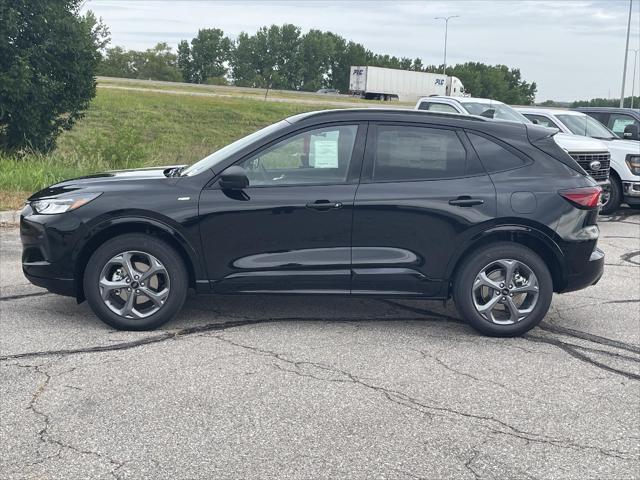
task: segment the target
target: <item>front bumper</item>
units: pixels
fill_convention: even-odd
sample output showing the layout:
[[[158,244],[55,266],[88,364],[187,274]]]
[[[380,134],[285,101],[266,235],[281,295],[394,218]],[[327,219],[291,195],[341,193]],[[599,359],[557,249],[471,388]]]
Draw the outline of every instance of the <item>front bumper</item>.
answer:
[[[623,201],[626,203],[635,205],[640,203],[640,181],[622,181],[623,193]]]
[[[20,235],[23,248],[22,255],[22,269],[25,276],[32,284],[45,288],[53,293],[69,296],[76,296],[77,288],[74,278],[74,264],[73,251],[82,229],[79,219],[71,212],[59,215],[36,215],[28,204],[21,213],[20,224]]]
[[[588,261],[581,264],[579,270],[575,269],[571,274],[567,276],[565,286],[562,290],[562,293],[564,293],[583,289],[596,284],[602,276],[604,271],[604,267],[605,255],[603,251],[596,247],[591,254]]]

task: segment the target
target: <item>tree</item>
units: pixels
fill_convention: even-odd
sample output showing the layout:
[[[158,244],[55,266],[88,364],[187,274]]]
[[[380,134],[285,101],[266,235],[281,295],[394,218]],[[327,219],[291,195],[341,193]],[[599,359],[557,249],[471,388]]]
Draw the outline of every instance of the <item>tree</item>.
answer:
[[[181,81],[182,75],[177,66],[177,56],[171,50],[168,44],[163,42],[158,44],[154,47],[143,52],[136,52],[134,60],[134,68],[136,71],[136,78],[166,81]]]
[[[189,43],[187,40],[181,40],[178,46],[177,61],[177,65],[182,75],[183,80],[186,82],[192,83],[193,81],[192,62],[191,51]]]
[[[54,148],[57,135],[64,129],[69,129],[87,108],[96,91],[95,74],[107,29],[92,15],[80,16],[78,12],[80,0],[37,1],[23,0],[0,0],[0,108],[0,147],[10,150],[28,147],[43,151]]]
[[[97,69],[97,74],[103,76],[126,78],[136,78],[135,61],[135,52],[126,50],[121,47],[117,46],[112,48],[107,49],[105,54]]]
[[[510,69],[504,65],[488,65],[476,62],[465,63],[447,67],[447,75],[456,76],[463,82],[466,91],[477,97],[489,98],[510,104],[527,105],[533,103],[537,87],[535,82],[529,83],[523,80],[519,69]],[[437,66],[431,65],[424,70],[434,73],[442,73],[442,65]]]
[[[228,72],[225,63],[229,58],[232,44],[229,38],[224,36],[224,32],[220,29],[201,29],[195,38],[191,40],[190,55],[191,57],[189,77],[193,83],[203,83],[210,77],[222,77]]]

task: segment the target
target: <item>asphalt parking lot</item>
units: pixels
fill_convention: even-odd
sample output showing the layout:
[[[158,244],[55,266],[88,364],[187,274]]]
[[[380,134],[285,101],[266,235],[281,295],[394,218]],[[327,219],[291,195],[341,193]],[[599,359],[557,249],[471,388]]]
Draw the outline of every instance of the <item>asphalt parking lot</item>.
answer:
[[[143,479],[247,478],[336,479],[412,479],[469,478],[621,479],[640,478],[640,211],[622,210],[619,215],[601,218],[601,248],[608,254],[605,275],[597,287],[556,297],[544,323],[523,338],[495,339],[480,336],[458,319],[454,308],[436,302],[364,299],[269,297],[191,297],[178,319],[159,331],[134,333],[111,330],[94,317],[87,306],[29,285],[20,270],[20,245],[17,228],[0,228],[1,261],[0,324],[0,478],[5,479]]]

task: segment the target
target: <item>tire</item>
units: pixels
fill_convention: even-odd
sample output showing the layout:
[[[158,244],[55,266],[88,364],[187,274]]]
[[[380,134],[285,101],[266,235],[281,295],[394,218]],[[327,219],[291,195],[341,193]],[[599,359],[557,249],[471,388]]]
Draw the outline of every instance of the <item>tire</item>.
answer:
[[[188,288],[188,274],[183,261],[178,252],[165,242],[151,235],[141,234],[125,234],[107,241],[96,250],[89,260],[86,267],[83,282],[85,296],[93,312],[105,323],[119,330],[148,330],[156,328],[174,318],[183,306]],[[153,265],[155,270],[145,270],[144,267]],[[133,269],[129,276],[129,268]]]
[[[609,215],[613,213],[619,209],[621,204],[622,198],[622,192],[621,185],[619,179],[614,175],[610,175],[610,187],[609,198],[607,202],[601,206],[600,210],[600,214]]]
[[[506,337],[519,336],[538,325],[547,313],[551,303],[553,292],[553,281],[547,265],[535,252],[519,244],[508,242],[499,242],[481,248],[463,260],[454,280],[453,291],[454,302],[460,314],[473,328],[486,335],[498,337]],[[478,280],[481,272],[490,272],[487,276],[492,285],[500,287],[508,268],[512,269],[514,282],[504,282],[504,288],[494,289],[485,285],[484,280]],[[493,309],[483,313],[479,311],[477,305],[482,307],[494,305]],[[523,307],[516,312],[508,307],[512,300],[515,307]],[[509,289],[510,285],[516,289]],[[497,290],[501,291],[496,295]]]

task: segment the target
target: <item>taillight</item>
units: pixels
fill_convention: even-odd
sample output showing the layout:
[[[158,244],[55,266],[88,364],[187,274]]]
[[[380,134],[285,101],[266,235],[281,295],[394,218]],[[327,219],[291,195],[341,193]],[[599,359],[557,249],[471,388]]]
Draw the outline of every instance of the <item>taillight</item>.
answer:
[[[561,196],[579,208],[588,209],[596,208],[599,202],[600,196],[602,192],[602,188],[598,186],[589,186],[591,187],[586,187],[563,190],[558,192]]]

